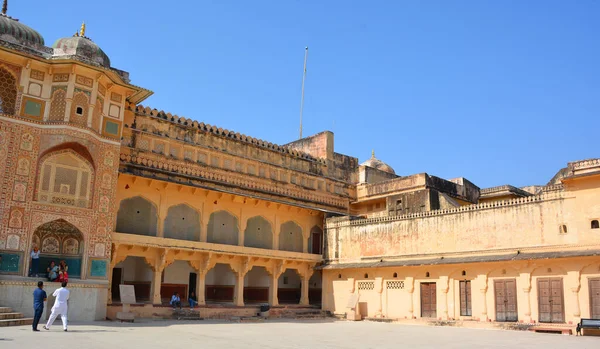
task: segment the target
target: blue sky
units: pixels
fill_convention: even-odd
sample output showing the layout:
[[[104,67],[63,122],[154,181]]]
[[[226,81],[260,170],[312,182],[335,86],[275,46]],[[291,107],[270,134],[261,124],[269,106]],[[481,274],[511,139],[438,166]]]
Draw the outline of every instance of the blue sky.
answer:
[[[551,0],[392,1],[290,0],[277,1],[177,0],[172,1],[104,0],[100,8],[97,2],[78,1],[57,10],[57,2],[10,0],[8,13],[42,33],[48,46],[61,37],[72,35],[85,19],[87,33],[109,56],[114,67],[131,72],[132,83],[155,91],[145,105],[281,144],[297,139],[304,46],[310,46],[304,113],[304,135],[330,130],[335,133],[335,151],[367,160],[374,148],[378,158],[390,164],[400,176],[423,172],[446,178],[465,177],[481,187],[509,184],[520,186],[546,183],[566,162],[600,156],[600,0],[555,1]]]

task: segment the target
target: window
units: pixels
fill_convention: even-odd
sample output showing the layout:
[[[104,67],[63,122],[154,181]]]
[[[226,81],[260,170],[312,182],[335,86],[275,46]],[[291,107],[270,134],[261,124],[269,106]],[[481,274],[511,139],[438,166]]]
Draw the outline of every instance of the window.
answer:
[[[466,280],[464,281],[460,281],[460,316],[472,316],[471,303],[471,281]]]
[[[64,151],[56,154],[52,155],[44,160],[41,168],[38,186],[38,201],[56,204],[80,207],[89,207],[92,177],[93,173],[91,165],[71,151]]]
[[[3,68],[0,68],[0,113],[7,114],[15,114],[15,110],[17,94],[17,87],[16,78],[7,70]]]
[[[600,224],[598,220],[592,220],[591,223],[591,229],[598,229],[600,228]]]
[[[76,109],[76,114],[79,115],[83,115],[83,107],[79,106],[77,106]]]
[[[566,224],[565,226],[564,224],[560,226],[560,234],[567,234],[568,230]]]

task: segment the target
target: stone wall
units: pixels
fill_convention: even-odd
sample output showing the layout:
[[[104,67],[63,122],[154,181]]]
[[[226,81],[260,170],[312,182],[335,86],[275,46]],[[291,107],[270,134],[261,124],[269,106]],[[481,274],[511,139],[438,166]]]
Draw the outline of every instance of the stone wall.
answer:
[[[327,221],[327,258],[332,259],[339,255],[339,261],[350,261],[367,257],[432,254],[437,253],[464,252],[494,249],[577,244],[598,242],[589,228],[586,216],[591,215],[585,211],[597,212],[600,203],[589,204],[581,192],[579,203],[586,203],[586,210],[578,208],[578,203],[574,196],[564,192],[551,192],[543,195],[496,203],[465,206],[452,209],[427,212],[394,217],[386,217],[367,219],[334,218]],[[563,234],[559,228],[566,224],[568,232]]]

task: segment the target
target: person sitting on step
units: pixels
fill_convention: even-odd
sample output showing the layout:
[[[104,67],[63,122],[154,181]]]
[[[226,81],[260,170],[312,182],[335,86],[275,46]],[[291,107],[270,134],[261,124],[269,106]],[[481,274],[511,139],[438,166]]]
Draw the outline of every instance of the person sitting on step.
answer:
[[[195,305],[196,306],[198,304],[196,296],[194,291],[191,291],[190,295],[188,299],[190,307],[191,308],[193,309]]]
[[[170,305],[174,308],[172,309],[176,309],[176,307],[179,307],[181,310],[181,300],[179,296],[178,292],[175,292],[172,297],[170,303]]]

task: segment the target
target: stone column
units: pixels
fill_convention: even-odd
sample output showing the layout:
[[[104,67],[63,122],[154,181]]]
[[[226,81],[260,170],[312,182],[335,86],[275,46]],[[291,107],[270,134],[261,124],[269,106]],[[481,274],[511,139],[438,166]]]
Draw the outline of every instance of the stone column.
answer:
[[[244,279],[246,275],[252,268],[249,258],[245,257],[238,263],[230,265],[237,277],[234,294],[234,304],[237,306],[244,306]]]
[[[198,304],[199,305],[204,305],[206,304],[205,297],[205,288],[206,290],[205,281],[207,271],[199,271],[198,274],[196,285],[196,293]]]
[[[378,306],[377,311],[375,317],[380,318],[384,317],[383,316],[382,309],[382,302],[383,282],[383,278],[381,277],[376,277],[374,282],[375,284],[375,291],[377,292],[378,296]]]
[[[153,294],[153,304],[157,305],[161,305],[162,304],[161,291],[161,284],[162,270],[155,270],[153,274],[152,284]]]
[[[285,266],[283,261],[276,261],[271,267],[269,272],[271,279],[269,291],[269,304],[272,306],[279,306],[278,299],[278,280],[281,275],[285,270]]]
[[[310,304],[309,301],[309,291],[310,283],[309,285],[310,278],[312,275],[314,271],[313,272],[312,266],[308,266],[306,271],[305,269],[305,271],[301,273],[301,294],[300,305],[304,305],[308,306]]]
[[[448,315],[448,302],[449,282],[449,278],[446,276],[440,276],[439,285],[440,283],[442,294],[442,319],[444,320],[448,320],[449,316]]]
[[[487,275],[481,275],[477,278],[481,279],[479,280],[480,286],[480,290],[482,297],[482,308],[480,321],[485,322],[489,321],[488,320],[487,300],[488,280]]]
[[[412,277],[406,277],[405,282],[405,288],[409,295],[408,309],[408,317],[409,319],[413,319],[415,318],[414,313],[413,298],[414,288],[414,278]]]
[[[525,295],[525,304],[524,313],[525,317],[524,321],[527,323],[532,323],[531,312],[531,272],[524,272],[520,274],[520,275],[523,286],[523,291]]]
[[[571,285],[570,289],[572,293],[573,301],[573,317],[575,318],[573,322],[579,322],[581,317],[581,310],[579,296],[579,292],[581,287],[580,276],[580,271],[576,270],[574,271],[568,271],[567,275],[570,286]],[[565,311],[566,314],[566,308]]]

